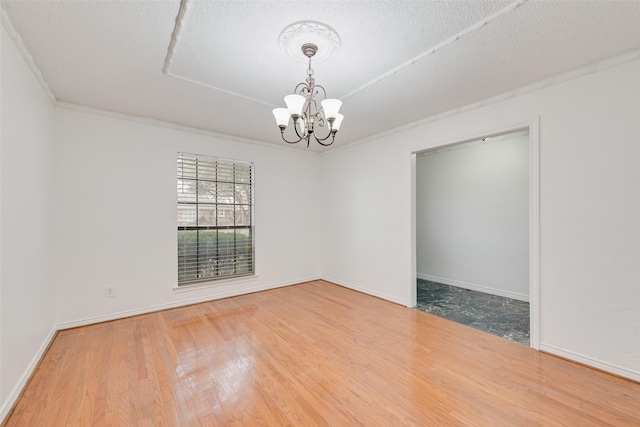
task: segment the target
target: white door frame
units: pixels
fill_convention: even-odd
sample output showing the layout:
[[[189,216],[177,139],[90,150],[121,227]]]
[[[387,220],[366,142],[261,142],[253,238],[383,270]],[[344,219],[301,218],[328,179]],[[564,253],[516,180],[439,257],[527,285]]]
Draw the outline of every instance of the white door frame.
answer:
[[[411,175],[411,255],[410,307],[415,307],[417,303],[416,275],[417,271],[416,252],[417,248],[416,237],[417,233],[416,222],[416,157],[418,153],[428,150],[455,144],[463,143],[522,130],[529,130],[529,153],[530,157],[529,180],[529,280],[530,314],[530,346],[535,349],[539,349],[540,341],[540,248],[539,211],[540,205],[539,182],[540,173],[539,156],[539,116],[531,120],[523,121],[499,126],[494,128],[475,131],[471,133],[433,144],[425,142],[424,146],[413,149],[410,153]]]

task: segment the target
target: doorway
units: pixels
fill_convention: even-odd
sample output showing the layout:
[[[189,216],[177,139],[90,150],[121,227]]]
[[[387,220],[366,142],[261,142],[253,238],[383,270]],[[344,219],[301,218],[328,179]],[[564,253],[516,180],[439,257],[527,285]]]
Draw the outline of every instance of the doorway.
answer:
[[[491,133],[430,147],[412,152],[413,206],[414,269],[413,298],[415,308],[538,348],[537,220],[538,198],[537,189],[538,165],[537,121],[527,126]]]

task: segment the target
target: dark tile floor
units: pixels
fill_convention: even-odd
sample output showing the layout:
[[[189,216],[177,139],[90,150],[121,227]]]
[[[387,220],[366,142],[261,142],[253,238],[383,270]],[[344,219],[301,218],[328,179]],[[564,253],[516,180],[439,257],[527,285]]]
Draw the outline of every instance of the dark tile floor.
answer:
[[[480,292],[468,290],[434,282],[418,279],[417,284],[417,309],[503,337],[529,346],[529,303],[521,301]]]

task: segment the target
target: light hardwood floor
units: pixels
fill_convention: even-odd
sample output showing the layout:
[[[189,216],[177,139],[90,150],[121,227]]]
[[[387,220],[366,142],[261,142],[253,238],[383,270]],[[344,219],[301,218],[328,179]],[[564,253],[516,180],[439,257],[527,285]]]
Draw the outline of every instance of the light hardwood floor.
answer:
[[[640,384],[602,373],[446,320],[321,281],[299,285],[180,308],[59,332],[7,421],[5,426],[247,426],[251,425],[332,426],[486,426],[562,425],[567,426],[640,426]]]

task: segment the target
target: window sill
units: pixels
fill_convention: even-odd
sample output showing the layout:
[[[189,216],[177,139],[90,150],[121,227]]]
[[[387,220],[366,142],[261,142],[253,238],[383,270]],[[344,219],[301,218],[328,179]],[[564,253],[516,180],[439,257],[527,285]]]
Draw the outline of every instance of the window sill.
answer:
[[[173,293],[179,293],[193,291],[204,289],[211,288],[233,284],[249,282],[255,281],[260,277],[257,275],[250,276],[244,276],[226,279],[204,282],[196,283],[187,285],[177,286],[173,287]]]

